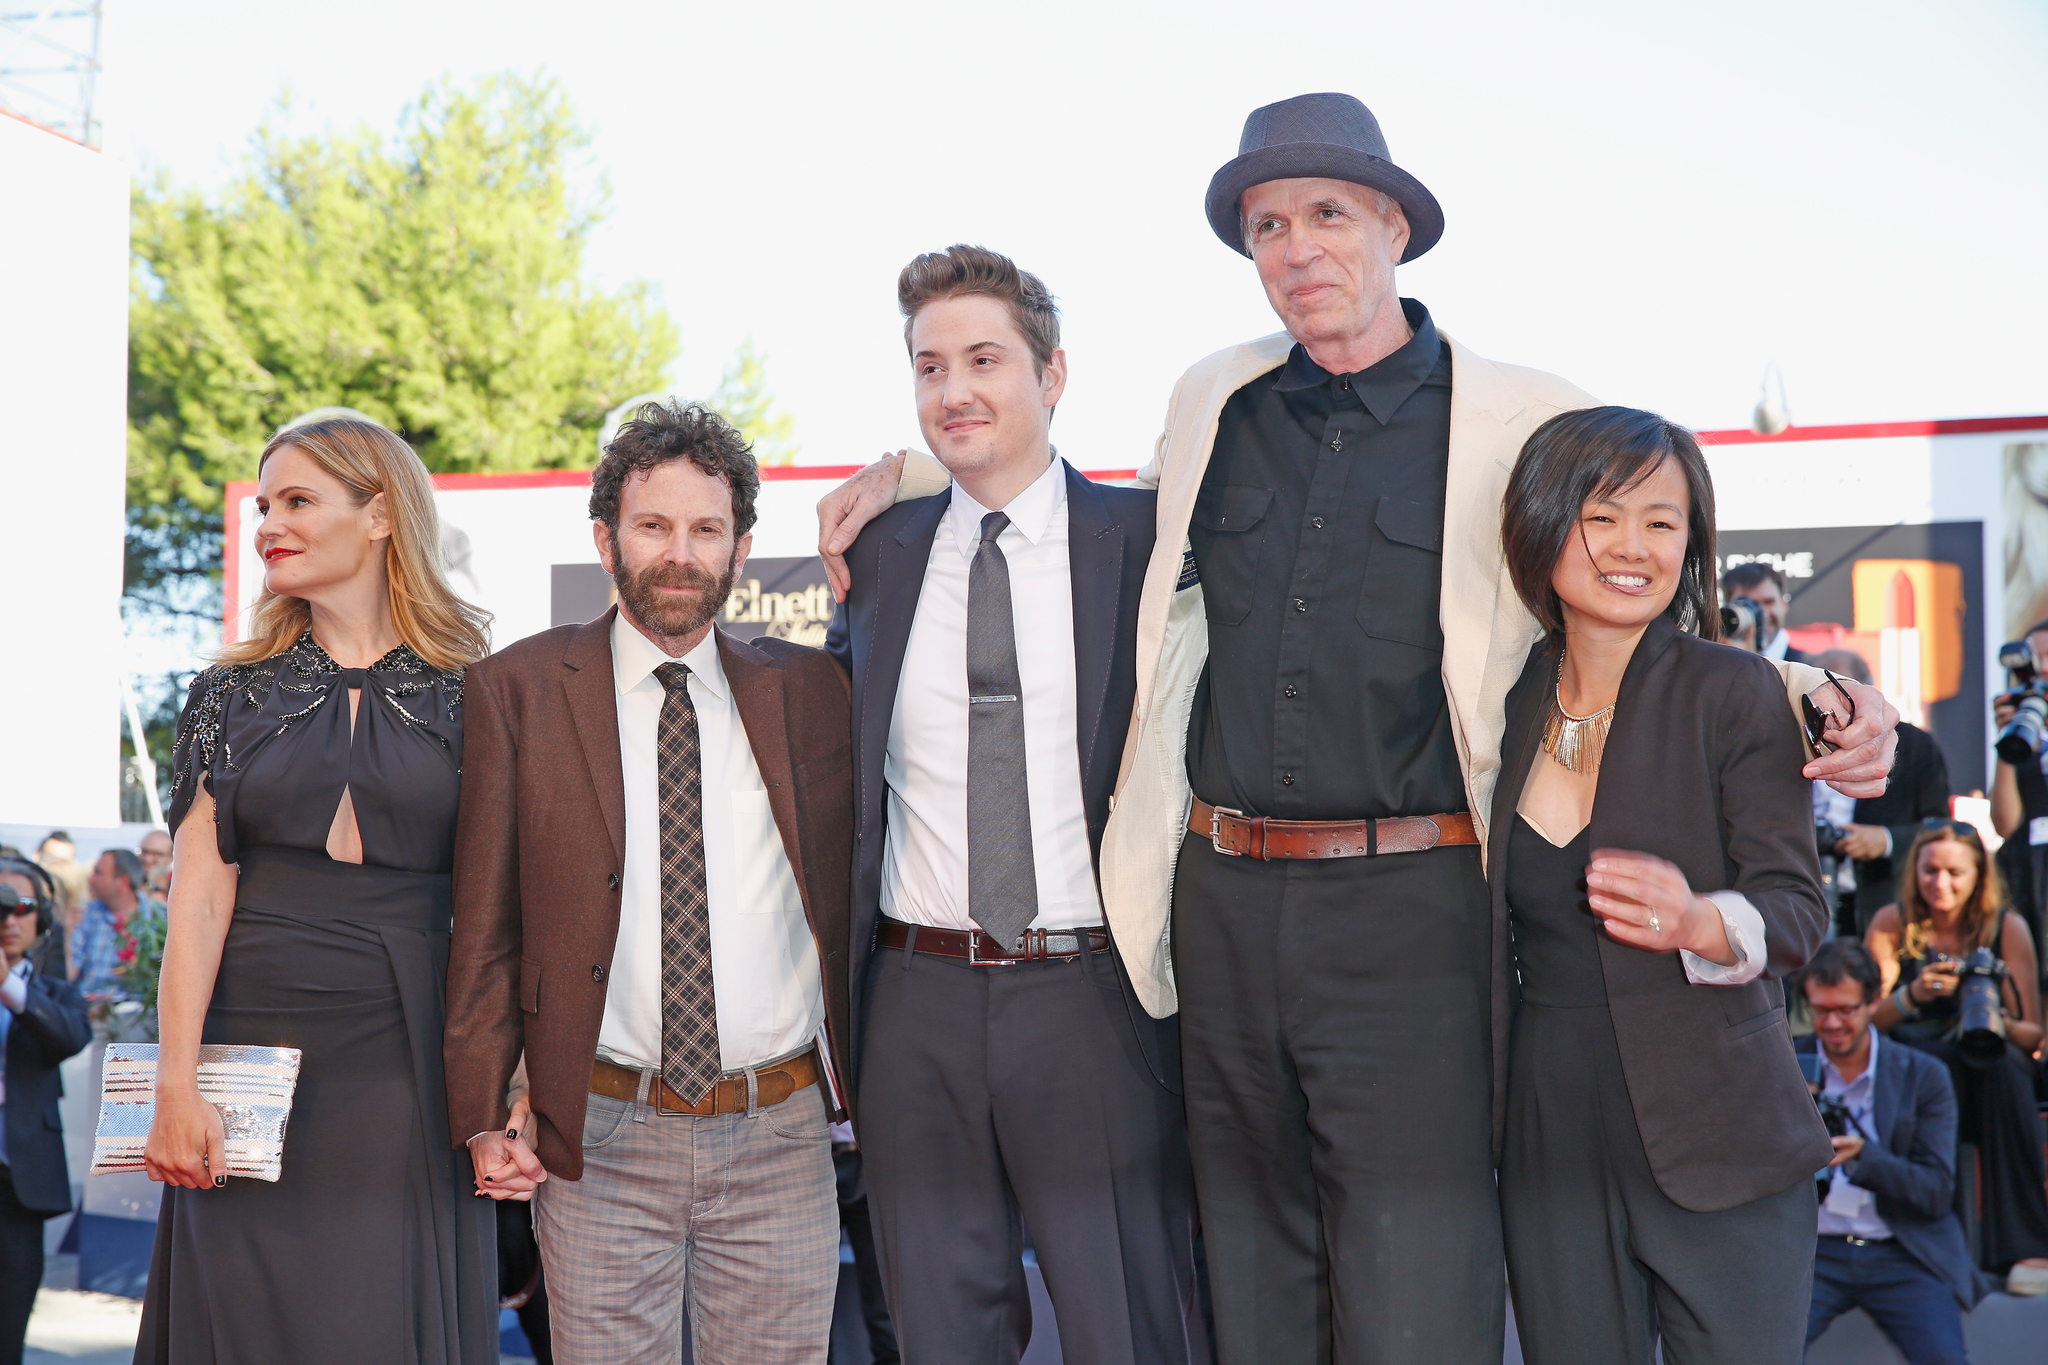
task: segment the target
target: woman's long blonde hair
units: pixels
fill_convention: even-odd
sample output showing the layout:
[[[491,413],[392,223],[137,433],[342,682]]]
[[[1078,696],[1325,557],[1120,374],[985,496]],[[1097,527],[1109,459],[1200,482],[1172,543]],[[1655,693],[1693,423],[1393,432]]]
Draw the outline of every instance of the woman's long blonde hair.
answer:
[[[1924,847],[1946,841],[1959,843],[1974,852],[1978,873],[1975,889],[1960,911],[1958,933],[1965,951],[1977,946],[1998,947],[2005,901],[2002,880],[1978,833],[1971,827],[1951,824],[1924,829],[1912,842],[1906,856],[1904,873],[1899,880],[1898,905],[1903,934],[1902,956],[1918,958],[1928,954],[1932,933],[1931,914],[1921,898],[1918,886],[1919,858]]]
[[[284,429],[272,437],[259,457],[258,472],[280,449],[296,448],[347,489],[353,505],[359,508],[383,493],[390,533],[385,545],[390,611],[400,638],[430,666],[452,673],[487,655],[490,614],[458,597],[442,569],[438,518],[431,477],[416,453],[394,433],[373,422],[356,418],[335,418]],[[222,663],[247,664],[271,658],[291,647],[310,626],[310,605],[303,599],[275,594],[265,585],[252,610],[248,637],[223,648],[216,657]]]

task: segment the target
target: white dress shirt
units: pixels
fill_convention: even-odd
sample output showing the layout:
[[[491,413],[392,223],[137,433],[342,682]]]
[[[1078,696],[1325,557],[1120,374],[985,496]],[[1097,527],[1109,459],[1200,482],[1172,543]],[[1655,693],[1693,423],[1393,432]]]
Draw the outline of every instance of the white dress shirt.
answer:
[[[948,511],[935,534],[894,704],[884,768],[888,805],[881,898],[882,913],[906,923],[954,929],[977,928],[969,910],[967,803],[969,728],[966,637],[970,567],[988,511],[956,482]],[[1039,909],[1029,928],[1062,929],[1102,923],[1080,778],[1077,732],[1078,719],[1065,463],[1055,455],[1042,475],[1003,509],[1011,521],[996,541],[1008,565],[1024,719],[1027,791]]]
[[[820,968],[815,945],[761,775],[720,660],[715,630],[679,661],[689,667],[688,692],[697,712],[710,943],[722,1068],[731,1071],[788,1057],[810,1044],[824,1018]],[[619,929],[597,1050],[619,1064],[650,1070],[661,1064],[661,897],[657,730],[666,691],[653,671],[670,657],[620,615],[613,623],[611,642],[624,783],[626,840]]]
[[[1830,1186],[1818,1212],[1818,1230],[1820,1234],[1875,1239],[1890,1238],[1894,1234],[1877,1214],[1874,1194],[1851,1182],[1843,1166],[1830,1167]],[[1822,1053],[1824,1059],[1822,1093],[1842,1100],[1859,1126],[1867,1144],[1874,1146],[1878,1139],[1874,1118],[1874,1093],[1880,1042],[1880,1033],[1875,1028],[1869,1029],[1870,1051],[1866,1067],[1856,1080],[1845,1084],[1833,1060]]]

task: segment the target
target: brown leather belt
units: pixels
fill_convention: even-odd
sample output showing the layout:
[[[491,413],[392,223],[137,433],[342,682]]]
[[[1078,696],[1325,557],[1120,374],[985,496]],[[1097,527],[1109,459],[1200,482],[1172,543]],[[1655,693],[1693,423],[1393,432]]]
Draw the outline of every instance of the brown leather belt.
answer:
[[[1210,839],[1217,852],[1229,856],[1249,856],[1260,860],[1364,857],[1420,851],[1444,845],[1477,844],[1478,834],[1469,813],[1343,821],[1297,821],[1251,817],[1233,809],[1212,807],[1196,797],[1189,818],[1189,831]]]
[[[657,1075],[652,1077],[646,1100],[663,1116],[684,1115],[702,1117],[748,1111],[748,1083],[746,1073],[719,1077],[701,1103],[689,1104]],[[821,1080],[815,1047],[796,1057],[755,1071],[758,1107],[765,1108],[781,1103],[799,1090]],[[629,1102],[638,1099],[643,1072],[601,1059],[594,1059],[590,1092]]]
[[[1026,930],[1020,951],[1011,953],[999,941],[979,929],[968,931],[911,925],[884,917],[879,924],[878,947],[901,950],[910,939],[910,930],[915,927],[914,952],[968,961],[972,965],[1014,965],[1018,963],[1072,960],[1086,952],[1106,951],[1111,945],[1106,926],[1088,926],[1073,930]]]

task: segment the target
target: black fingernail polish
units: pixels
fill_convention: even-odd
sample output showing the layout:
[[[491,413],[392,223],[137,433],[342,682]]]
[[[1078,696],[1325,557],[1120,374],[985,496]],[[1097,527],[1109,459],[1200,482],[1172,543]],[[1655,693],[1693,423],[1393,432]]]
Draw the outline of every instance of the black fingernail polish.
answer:
[[[215,1175],[213,1184],[217,1187],[224,1187],[227,1178],[223,1175]]]
[[[519,1132],[515,1129],[508,1129],[506,1135],[508,1139],[517,1140],[519,1136]]]

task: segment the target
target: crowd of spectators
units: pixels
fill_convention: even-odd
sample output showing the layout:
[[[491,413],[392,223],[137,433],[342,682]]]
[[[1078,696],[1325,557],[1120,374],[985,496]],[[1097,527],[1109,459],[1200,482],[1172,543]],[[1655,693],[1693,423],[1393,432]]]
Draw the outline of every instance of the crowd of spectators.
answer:
[[[1797,1043],[1837,1153],[1821,1175],[1810,1341],[1843,1312],[1862,1307],[1912,1364],[1966,1361],[1961,1318],[1995,1287],[2017,1295],[2048,1295],[2048,1073],[2043,1064],[2042,965],[2037,945],[2048,891],[2048,756],[1997,764],[1989,832],[1952,817],[1950,770],[1932,734],[1902,721],[1891,784],[1884,796],[1855,801],[1815,782],[1813,804],[1817,850],[1831,872],[1833,935],[1788,985],[1788,1002],[1804,1033]],[[1782,575],[1764,563],[1729,569],[1720,583],[1724,605],[1742,598],[1740,647],[1871,683],[1868,661],[1847,648],[1802,654],[1785,627],[1792,600]],[[2048,663],[2048,621],[2026,636],[2038,663]],[[1963,1002],[1975,982],[1981,1018],[1965,1025]],[[2000,697],[1992,719],[2002,727],[2014,708]]]

